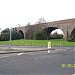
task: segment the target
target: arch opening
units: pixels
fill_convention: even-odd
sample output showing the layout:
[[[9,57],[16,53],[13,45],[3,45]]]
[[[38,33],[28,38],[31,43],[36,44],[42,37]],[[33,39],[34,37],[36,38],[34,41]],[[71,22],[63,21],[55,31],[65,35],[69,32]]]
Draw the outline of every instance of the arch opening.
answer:
[[[44,29],[44,32],[45,32],[46,36],[47,39],[52,39],[52,32],[54,32],[53,34],[55,33],[56,35],[60,35],[61,34],[62,36],[61,38],[63,38],[63,36],[64,34],[63,34],[63,31],[61,29],[58,29],[57,27],[48,27],[48,28]],[[59,34],[59,33],[61,33]],[[58,37],[60,37],[58,36]],[[60,31],[61,31],[61,32]],[[59,32],[59,33],[58,33]]]
[[[74,40],[75,40],[75,27],[71,33],[71,39]]]
[[[23,31],[20,30],[19,32],[21,35],[21,39],[24,39],[24,35]]]

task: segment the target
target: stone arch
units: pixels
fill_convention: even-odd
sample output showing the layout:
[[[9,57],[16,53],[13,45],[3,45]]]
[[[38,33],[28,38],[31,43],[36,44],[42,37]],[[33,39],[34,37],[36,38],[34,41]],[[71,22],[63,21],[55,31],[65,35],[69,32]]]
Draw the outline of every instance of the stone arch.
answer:
[[[71,38],[74,39],[75,39],[75,28],[74,28],[71,33]]]
[[[47,37],[47,39],[50,39],[51,38],[50,35],[51,32],[56,29],[60,29],[64,32],[63,33],[65,32],[60,28],[56,27],[48,27],[44,29],[43,30]],[[64,34],[63,35],[64,37]]]
[[[44,29],[44,31],[46,35],[47,39],[50,39],[50,33],[54,30],[59,28],[53,27],[48,27]]]
[[[24,39],[24,34],[22,30],[19,30],[19,32],[21,35],[21,39]]]

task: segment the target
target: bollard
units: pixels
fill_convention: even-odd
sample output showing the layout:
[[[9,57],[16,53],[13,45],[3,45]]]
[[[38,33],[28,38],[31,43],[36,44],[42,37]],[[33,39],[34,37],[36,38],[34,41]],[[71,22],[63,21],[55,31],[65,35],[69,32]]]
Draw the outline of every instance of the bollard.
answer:
[[[51,42],[48,42],[48,49],[52,48],[51,47]],[[48,53],[50,53],[50,50],[48,50]]]

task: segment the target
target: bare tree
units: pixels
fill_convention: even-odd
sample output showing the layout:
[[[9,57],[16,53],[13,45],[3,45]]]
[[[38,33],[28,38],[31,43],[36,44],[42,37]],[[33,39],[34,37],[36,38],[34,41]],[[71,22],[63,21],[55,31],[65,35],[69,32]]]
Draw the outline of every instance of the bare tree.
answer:
[[[27,24],[28,25],[26,26],[31,25],[29,21]]]
[[[45,19],[44,18],[40,18],[37,20],[37,24],[46,23]]]
[[[22,25],[18,24],[19,27]]]

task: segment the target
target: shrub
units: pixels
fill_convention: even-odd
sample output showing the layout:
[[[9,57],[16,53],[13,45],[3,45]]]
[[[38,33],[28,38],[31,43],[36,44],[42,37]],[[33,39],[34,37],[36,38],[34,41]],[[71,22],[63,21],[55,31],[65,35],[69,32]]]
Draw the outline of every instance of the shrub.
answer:
[[[63,35],[62,34],[54,33],[55,34],[51,35],[51,38],[54,39],[62,39],[63,37]]]
[[[44,32],[42,31],[37,31],[35,35],[35,39],[38,40],[45,40],[46,38],[46,36]]]
[[[12,31],[12,40],[22,39],[20,38],[22,38],[20,33],[16,31]]]
[[[6,41],[10,39],[9,33],[5,33],[1,35],[1,41]]]
[[[75,42],[75,36],[71,36],[71,39],[67,41],[74,42]]]
[[[5,41],[10,40],[10,30],[8,28],[4,30],[3,30],[0,36],[0,40],[2,41]],[[15,30],[12,30],[11,35],[12,38],[11,39],[14,40],[21,39],[22,37],[20,33]]]

